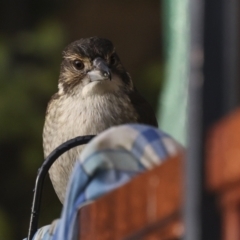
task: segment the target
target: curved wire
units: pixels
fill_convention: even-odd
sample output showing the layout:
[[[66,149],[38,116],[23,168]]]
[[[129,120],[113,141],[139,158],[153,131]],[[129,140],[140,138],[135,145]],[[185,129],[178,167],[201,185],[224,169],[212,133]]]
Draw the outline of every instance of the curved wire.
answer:
[[[38,223],[40,207],[43,185],[45,177],[48,171],[52,165],[57,159],[60,156],[67,151],[74,147],[88,143],[95,135],[85,135],[87,136],[82,136],[69,140],[62,144],[50,153],[50,155],[46,158],[41,167],[38,171],[36,180],[35,184],[33,200],[29,227],[28,236],[27,240],[31,240],[36,232],[38,227]]]

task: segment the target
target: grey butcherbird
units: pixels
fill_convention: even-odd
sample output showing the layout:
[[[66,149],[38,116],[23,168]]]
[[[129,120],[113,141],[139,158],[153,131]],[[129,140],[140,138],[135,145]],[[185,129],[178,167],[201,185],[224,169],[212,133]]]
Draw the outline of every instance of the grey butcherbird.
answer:
[[[70,43],[63,52],[63,57],[58,86],[58,92],[54,94],[48,105],[43,133],[43,144],[45,158],[52,151],[62,143],[77,136],[97,134],[112,126],[127,123],[142,123],[158,127],[157,121],[154,112],[151,107],[143,97],[139,94],[134,86],[130,76],[123,67],[111,41],[102,38],[94,37],[83,39]],[[54,188],[61,202],[63,203],[65,195],[67,183],[75,162],[79,155],[83,147],[76,147],[62,155],[53,165],[49,171],[50,177]]]

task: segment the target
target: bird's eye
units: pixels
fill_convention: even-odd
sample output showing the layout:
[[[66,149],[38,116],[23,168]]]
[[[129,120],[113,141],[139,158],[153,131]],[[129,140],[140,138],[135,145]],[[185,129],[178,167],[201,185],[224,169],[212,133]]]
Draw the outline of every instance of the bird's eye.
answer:
[[[116,64],[117,60],[116,56],[114,55],[113,54],[110,58],[110,65],[112,65]]]
[[[78,60],[74,60],[73,64],[76,69],[79,70],[83,69],[84,67],[84,65],[82,61]]]

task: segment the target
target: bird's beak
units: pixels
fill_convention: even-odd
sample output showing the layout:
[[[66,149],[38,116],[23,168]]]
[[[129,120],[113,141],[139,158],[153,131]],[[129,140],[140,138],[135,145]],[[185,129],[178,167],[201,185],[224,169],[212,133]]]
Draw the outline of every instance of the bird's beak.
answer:
[[[111,80],[111,72],[105,60],[99,57],[98,57],[94,59],[93,64],[93,68],[92,70],[88,72],[88,75],[91,80],[92,81],[107,80],[107,79]]]

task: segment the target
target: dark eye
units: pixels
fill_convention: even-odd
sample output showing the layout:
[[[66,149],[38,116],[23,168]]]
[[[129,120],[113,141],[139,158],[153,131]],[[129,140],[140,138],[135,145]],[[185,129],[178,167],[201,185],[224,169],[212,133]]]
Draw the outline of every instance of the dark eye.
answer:
[[[110,58],[110,65],[112,65],[116,64],[117,60],[116,56],[114,55],[113,54]]]
[[[83,69],[84,67],[84,65],[82,61],[78,60],[74,60],[73,64],[76,69],[79,70]]]

